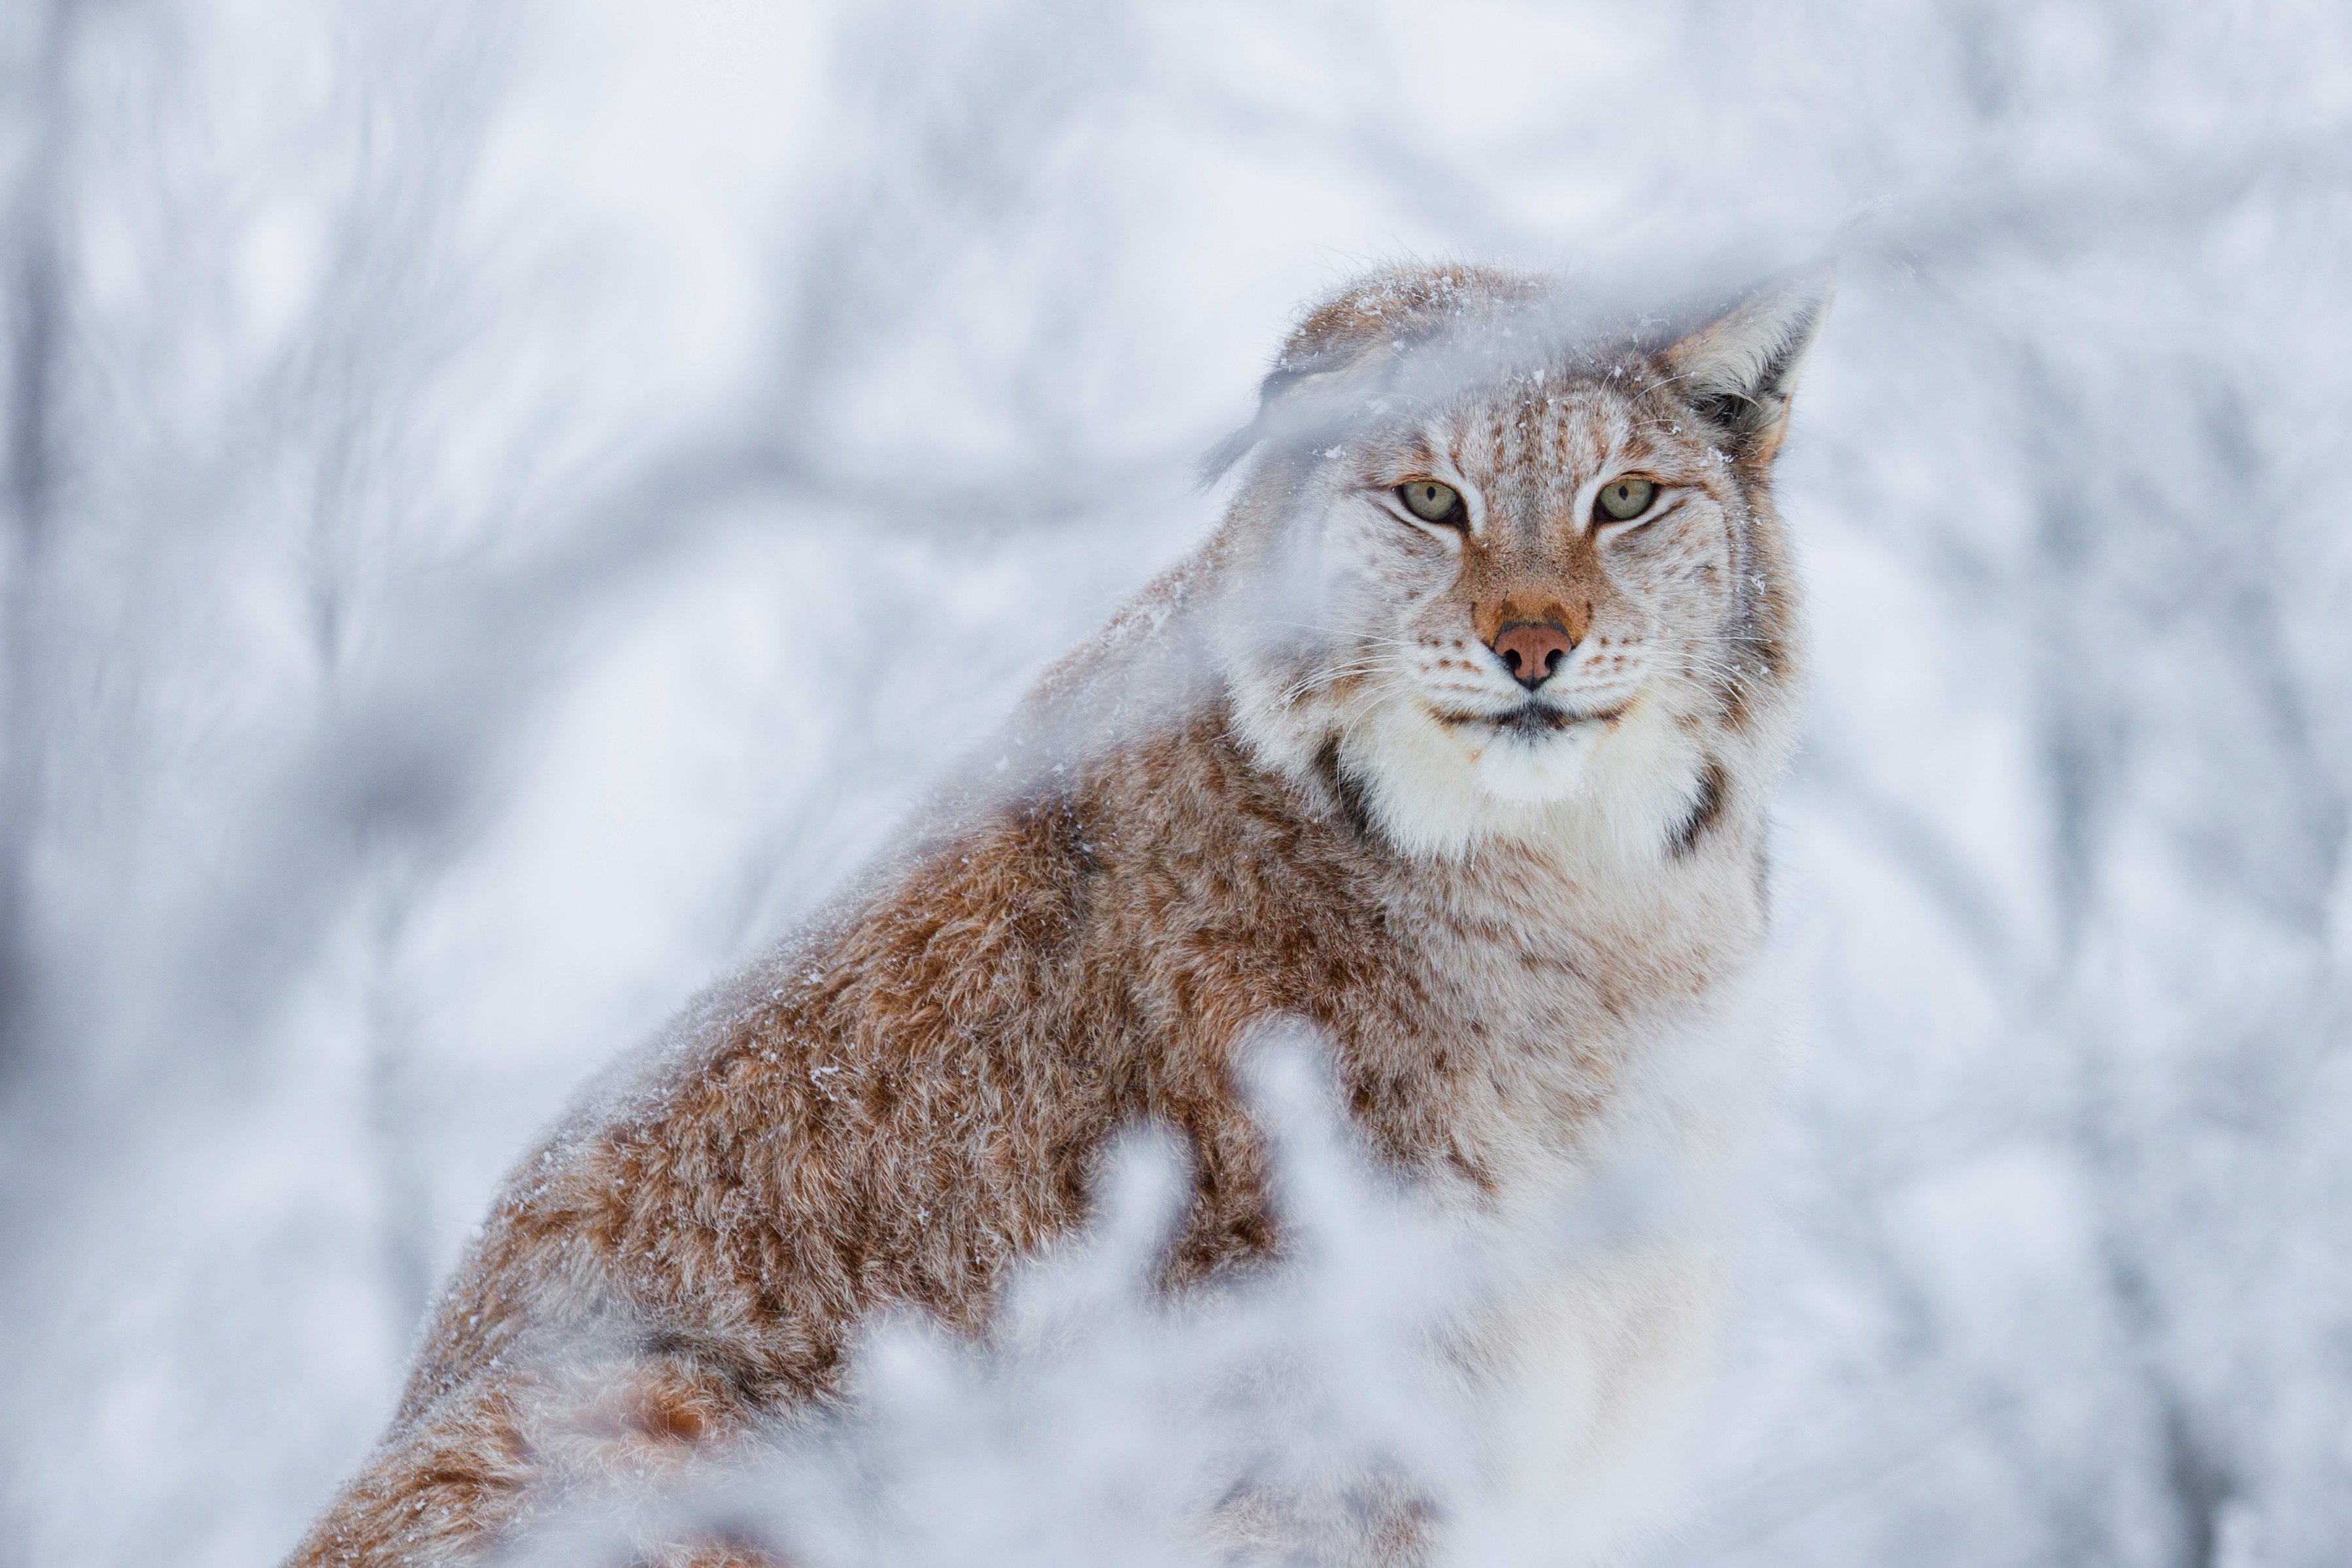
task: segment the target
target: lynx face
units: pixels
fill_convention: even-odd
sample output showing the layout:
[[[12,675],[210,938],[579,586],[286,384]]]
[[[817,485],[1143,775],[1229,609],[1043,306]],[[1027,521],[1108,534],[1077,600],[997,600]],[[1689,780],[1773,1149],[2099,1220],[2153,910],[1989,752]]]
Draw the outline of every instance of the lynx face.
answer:
[[[1402,847],[1454,855],[1491,837],[1569,839],[1616,856],[1661,854],[1717,801],[1727,752],[1764,742],[1760,711],[1794,681],[1793,593],[1768,492],[1795,363],[1819,316],[1819,292],[1747,305],[1662,349],[1579,345],[1547,354],[1501,354],[1535,288],[1486,275],[1439,273],[1384,280],[1400,297],[1336,301],[1293,339],[1304,373],[1269,379],[1269,404],[1308,411],[1316,442],[1270,450],[1252,479],[1268,496],[1255,510],[1257,593],[1240,612],[1231,668],[1244,734],[1262,754],[1297,771],[1324,770]],[[1373,322],[1370,343],[1349,353],[1350,316]]]

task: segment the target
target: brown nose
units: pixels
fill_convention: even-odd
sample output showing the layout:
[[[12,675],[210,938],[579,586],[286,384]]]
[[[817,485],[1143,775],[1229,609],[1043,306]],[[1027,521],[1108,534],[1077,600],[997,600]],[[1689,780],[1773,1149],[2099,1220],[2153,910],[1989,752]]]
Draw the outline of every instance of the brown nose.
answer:
[[[1565,628],[1553,622],[1517,622],[1505,625],[1490,645],[1520,684],[1532,690],[1548,679],[1575,646]]]

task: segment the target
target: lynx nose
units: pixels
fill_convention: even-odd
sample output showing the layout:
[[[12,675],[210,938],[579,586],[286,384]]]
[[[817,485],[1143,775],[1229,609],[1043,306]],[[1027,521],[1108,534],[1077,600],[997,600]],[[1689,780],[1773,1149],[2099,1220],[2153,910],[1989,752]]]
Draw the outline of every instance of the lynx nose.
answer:
[[[1491,647],[1522,686],[1532,691],[1552,674],[1575,646],[1565,628],[1553,622],[1517,622],[1506,625],[1493,640]]]

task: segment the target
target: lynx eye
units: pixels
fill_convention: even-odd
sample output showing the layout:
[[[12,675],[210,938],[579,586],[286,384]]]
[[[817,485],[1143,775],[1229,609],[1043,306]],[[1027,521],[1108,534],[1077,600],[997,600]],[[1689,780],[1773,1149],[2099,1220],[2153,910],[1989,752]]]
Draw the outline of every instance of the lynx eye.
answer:
[[[1596,499],[1595,507],[1600,521],[1626,521],[1634,519],[1648,510],[1655,492],[1655,484],[1649,479],[1624,476],[1603,486]]]
[[[1427,522],[1458,524],[1461,520],[1461,497],[1454,488],[1438,481],[1420,479],[1399,486],[1396,493],[1413,515]]]

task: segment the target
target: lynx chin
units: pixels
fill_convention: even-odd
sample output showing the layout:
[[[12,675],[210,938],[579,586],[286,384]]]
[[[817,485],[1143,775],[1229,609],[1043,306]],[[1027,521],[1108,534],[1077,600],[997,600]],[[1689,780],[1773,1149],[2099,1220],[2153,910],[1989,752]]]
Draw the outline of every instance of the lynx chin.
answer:
[[[583,1487],[659,1479],[836,1399],[862,1323],[908,1310],[980,1337],[1010,1269],[1084,1227],[1110,1138],[1139,1121],[1171,1128],[1190,1152],[1193,1193],[1162,1272],[1176,1291],[1279,1258],[1281,1236],[1235,1053],[1269,1019],[1305,1020],[1327,1040],[1357,1137],[1396,1172],[1471,1210],[1507,1211],[1578,1166],[1662,1036],[1705,1014],[1756,956],[1767,929],[1766,798],[1790,750],[1804,659],[1790,547],[1771,493],[1796,374],[1828,307],[1827,277],[1803,274],[1675,319],[1596,320],[1557,281],[1454,265],[1370,274],[1307,311],[1265,378],[1257,417],[1212,458],[1234,496],[1215,534],[1055,668],[894,855],[769,956],[698,1000],[648,1052],[605,1077],[515,1170],[436,1305],[389,1431],[292,1556],[302,1566],[488,1562],[526,1545]],[[1613,1305],[1534,1302],[1480,1363],[1507,1381],[1570,1354],[1548,1341],[1601,1312],[1593,1416],[1517,1463],[1570,1470],[1606,1447],[1609,1415],[1701,1289],[1664,1273]],[[751,1545],[644,1540],[641,1561],[767,1563]],[[1444,1522],[1407,1508],[1373,1555],[1413,1561]],[[1240,1517],[1203,1525],[1245,1555],[1269,1525]]]

